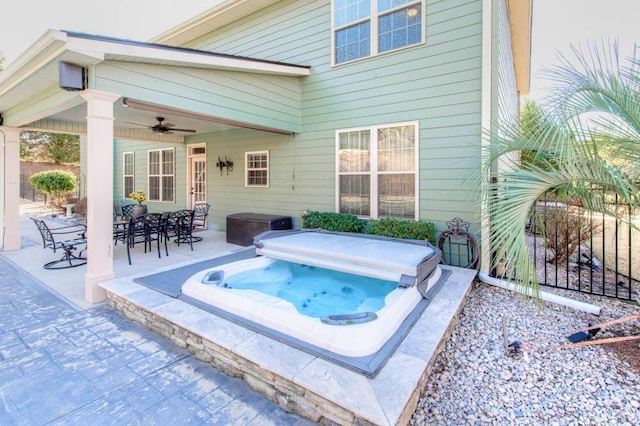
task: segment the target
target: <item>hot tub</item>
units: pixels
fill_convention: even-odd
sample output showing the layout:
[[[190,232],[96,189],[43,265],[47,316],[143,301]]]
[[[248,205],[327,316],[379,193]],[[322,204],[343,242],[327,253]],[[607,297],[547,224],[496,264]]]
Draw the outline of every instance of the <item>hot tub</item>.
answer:
[[[182,285],[182,294],[201,305],[209,306],[273,332],[286,343],[288,336],[295,347],[306,346],[330,359],[334,356],[342,361],[346,358],[367,358],[386,359],[390,354],[380,355],[382,348],[394,349],[404,336],[446,278],[439,267],[440,251],[427,243],[415,243],[383,238],[372,238],[323,232],[287,231],[272,231],[256,237],[256,252],[260,256],[223,265],[194,274]],[[320,318],[303,315],[289,302],[278,297],[255,290],[225,288],[227,280],[244,271],[257,269],[256,280],[260,279],[260,271],[281,260],[368,277],[373,281],[386,280],[397,284],[384,298],[383,306],[373,312],[366,303],[350,312],[340,312]]]
[[[377,352],[398,328],[403,321],[423,298],[416,286],[406,288],[398,287],[386,296],[383,309],[373,312],[377,318],[363,323],[348,322],[349,312],[333,315],[335,323],[327,322],[327,319],[314,318],[300,314],[291,303],[280,298],[254,290],[238,290],[223,288],[214,283],[203,283],[203,278],[219,271],[223,277],[229,277],[243,270],[264,268],[277,260],[265,256],[236,262],[221,267],[203,271],[191,277],[182,287],[182,292],[191,297],[290,336],[307,342],[312,345],[344,356],[355,357],[367,356]],[[440,277],[440,272],[438,268],[430,279],[434,284]],[[354,320],[362,319],[362,315],[354,315]]]

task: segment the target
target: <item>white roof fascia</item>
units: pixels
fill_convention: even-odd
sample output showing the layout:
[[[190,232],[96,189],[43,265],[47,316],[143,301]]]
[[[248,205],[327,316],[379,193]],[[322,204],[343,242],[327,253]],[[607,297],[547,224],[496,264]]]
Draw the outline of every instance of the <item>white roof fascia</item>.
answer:
[[[50,62],[64,51],[66,39],[66,33],[49,29],[46,33],[4,70],[0,74],[0,97],[41,69],[46,64]]]
[[[247,59],[228,57],[221,55],[184,51],[169,49],[164,49],[160,46],[120,43],[116,41],[79,38],[69,35],[66,46],[68,50],[96,57],[101,54],[107,59],[126,61],[123,57],[130,57],[132,61],[154,64],[160,64],[216,69],[295,76],[309,76],[310,70],[306,67],[300,67],[291,65],[257,61]]]
[[[211,31],[212,23],[214,27],[219,27],[230,23],[251,13],[276,3],[281,0],[218,0],[216,5],[204,12],[186,21],[151,39],[151,42],[183,46],[189,42]]]

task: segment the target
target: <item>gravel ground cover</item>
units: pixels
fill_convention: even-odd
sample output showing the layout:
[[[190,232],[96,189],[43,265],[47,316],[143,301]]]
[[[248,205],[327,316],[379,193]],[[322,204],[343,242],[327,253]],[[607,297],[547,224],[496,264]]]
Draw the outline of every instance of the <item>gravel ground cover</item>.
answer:
[[[589,325],[640,314],[640,308],[637,304],[573,292],[543,289],[578,300],[595,304],[602,308],[601,316],[596,316],[559,305],[544,302],[539,305],[512,292],[482,283],[476,283],[460,315],[460,320],[450,340],[436,361],[431,375],[411,421],[411,425],[636,425],[640,424],[640,339],[609,345],[598,345],[558,349],[553,346],[569,343],[567,336]],[[640,320],[637,319],[603,328],[592,340],[640,334]],[[509,343],[516,341],[527,342],[545,340],[528,346],[518,356],[508,356],[503,345],[503,319],[506,326]]]

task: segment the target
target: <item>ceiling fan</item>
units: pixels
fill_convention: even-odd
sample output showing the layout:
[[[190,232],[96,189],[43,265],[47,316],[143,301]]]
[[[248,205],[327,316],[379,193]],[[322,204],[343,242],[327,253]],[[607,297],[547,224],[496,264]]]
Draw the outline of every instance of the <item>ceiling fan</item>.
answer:
[[[192,129],[187,129],[175,128],[175,124],[169,123],[163,123],[166,118],[159,116],[155,117],[158,122],[157,124],[151,126],[137,123],[133,123],[129,122],[127,123],[148,127],[153,133],[166,134],[172,134],[176,131],[181,132],[194,133],[197,131]]]

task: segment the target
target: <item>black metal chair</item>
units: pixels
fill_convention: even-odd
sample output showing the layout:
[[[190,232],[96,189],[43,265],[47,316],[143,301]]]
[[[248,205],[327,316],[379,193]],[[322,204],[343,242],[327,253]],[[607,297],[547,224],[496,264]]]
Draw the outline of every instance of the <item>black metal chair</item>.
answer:
[[[130,266],[132,264],[131,260],[130,249],[137,244],[143,243],[145,252],[151,251],[153,241],[156,241],[158,257],[161,258],[160,247],[160,242],[163,238],[164,232],[162,217],[161,213],[151,213],[149,214],[131,217],[127,226],[127,235],[126,240],[128,261]],[[165,250],[168,255],[165,239]]]
[[[126,238],[126,223],[121,220],[122,217],[120,205],[115,201],[113,204],[113,233],[114,245],[117,245],[117,241],[124,241]]]
[[[129,218],[133,216],[133,210],[136,205],[137,204],[132,203],[130,204],[126,204],[121,206],[122,216],[126,217],[130,217]]]
[[[58,260],[49,262],[44,265],[44,269],[63,269],[75,267],[83,265],[87,263],[87,258],[81,255],[86,249],[87,240],[86,237],[86,226],[81,224],[51,228],[42,220],[35,218],[31,218],[37,227],[41,235],[43,242],[43,248],[48,248],[52,249],[54,253],[58,250],[64,250],[64,255]],[[86,247],[81,250],[77,256],[73,253],[81,244]],[[72,235],[76,237],[68,238]]]
[[[113,224],[113,235],[114,245],[117,245],[118,241],[122,241],[124,245],[127,238],[127,232],[128,221],[125,221],[122,216],[115,216]]]
[[[194,237],[192,234],[193,228],[194,210],[178,210],[180,211],[170,212],[167,217],[165,223],[165,241],[174,238],[174,242],[178,244],[178,246],[182,243],[188,243],[193,251],[193,242],[202,240],[200,237]]]

